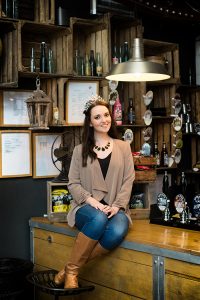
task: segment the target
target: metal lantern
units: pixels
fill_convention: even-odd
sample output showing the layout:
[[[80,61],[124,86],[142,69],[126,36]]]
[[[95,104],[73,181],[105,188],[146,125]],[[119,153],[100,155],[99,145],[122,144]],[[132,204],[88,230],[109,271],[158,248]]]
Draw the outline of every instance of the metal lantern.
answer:
[[[26,100],[24,101],[27,103],[28,115],[29,115],[30,127],[29,129],[49,129],[48,124],[50,108],[51,100],[41,89],[40,91],[40,80],[37,76],[36,81],[36,86],[37,88],[30,97]]]

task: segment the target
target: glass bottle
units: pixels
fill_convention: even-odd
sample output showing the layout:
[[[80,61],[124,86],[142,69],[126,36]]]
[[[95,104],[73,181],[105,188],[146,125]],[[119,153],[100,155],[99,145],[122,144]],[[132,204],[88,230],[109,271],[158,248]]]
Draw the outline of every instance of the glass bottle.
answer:
[[[117,98],[114,105],[113,110],[113,117],[117,125],[122,125],[122,107],[119,97],[117,97]]]
[[[40,61],[40,72],[47,72],[47,64],[46,49],[46,43],[44,42],[42,42],[41,45]]]
[[[187,185],[187,181],[185,175],[185,174],[183,171],[181,174],[181,183],[180,181],[181,188],[181,192],[185,197],[186,193]]]
[[[121,63],[123,61],[122,56],[123,56],[123,52],[122,49],[123,51],[122,46],[120,46],[119,51],[119,58],[118,62]]]
[[[47,69],[48,73],[55,73],[55,62],[53,57],[53,53],[52,49],[49,49],[48,52],[48,71]]]
[[[76,75],[79,75],[79,52],[76,48],[74,55],[74,60],[73,65],[74,71]]]
[[[96,63],[94,55],[94,50],[90,50],[90,58],[89,59],[91,71],[91,76],[97,76],[96,71]]]
[[[96,55],[96,70],[97,76],[100,76],[98,77],[102,76],[102,65],[101,56],[99,52],[97,52]]]
[[[91,68],[89,60],[89,56],[90,55],[86,54],[85,59],[85,75],[87,76],[91,76]]]
[[[129,53],[128,42],[124,42],[123,56],[123,60],[122,58],[123,62],[125,62],[129,60]]]
[[[133,98],[129,98],[129,102],[128,113],[128,124],[133,125],[131,124],[135,124],[135,114],[133,106]]]
[[[112,63],[113,64],[118,64],[119,63],[119,59],[117,53],[117,49],[116,44],[113,48]]]
[[[163,177],[163,179],[162,190],[165,195],[168,195],[169,183],[169,178],[166,170]]]
[[[11,0],[4,0],[6,1],[2,1],[2,9],[5,14],[6,17],[12,17],[12,7]]]
[[[163,144],[161,154],[161,166],[164,167],[168,167],[168,152],[166,147],[166,143],[164,141]]]
[[[153,156],[155,157],[156,161],[156,166],[159,167],[160,165],[160,153],[158,149],[158,144],[156,141],[154,144],[154,149]]]
[[[35,52],[34,48],[31,48],[31,52],[30,67],[30,72],[36,72],[36,63],[35,56]]]
[[[19,12],[18,7],[19,9],[18,0],[12,0],[12,16],[14,19],[18,19],[19,17]]]

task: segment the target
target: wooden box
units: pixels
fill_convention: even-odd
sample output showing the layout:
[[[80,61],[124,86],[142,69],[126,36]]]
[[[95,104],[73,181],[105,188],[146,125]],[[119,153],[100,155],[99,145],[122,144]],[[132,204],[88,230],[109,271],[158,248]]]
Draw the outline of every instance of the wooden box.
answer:
[[[17,51],[16,46],[17,48],[17,41],[18,33],[16,29],[17,28],[17,24],[16,22],[12,22],[5,19],[4,20],[0,20],[0,24],[1,40],[0,38],[1,46],[1,55],[0,60],[1,58],[0,71],[0,86],[3,87],[17,87],[18,77],[17,66],[18,60]]]
[[[67,222],[67,214],[70,208],[70,202],[72,199],[72,197],[68,190],[67,185],[67,183],[57,182],[47,182],[47,213],[49,221],[54,222]]]
[[[110,63],[109,49],[108,44],[109,46],[109,19],[105,16],[94,20],[88,19],[74,18],[76,17],[70,18],[70,26],[72,33],[72,40],[71,57],[73,57],[76,49],[78,51],[80,56],[84,59],[86,54],[90,54],[90,50],[94,50],[95,56],[96,58],[96,53],[99,52],[101,57],[102,63],[102,71],[104,76],[109,70],[109,61]],[[73,72],[73,65],[72,70]]]
[[[35,0],[35,21],[38,22],[48,24],[55,24],[55,0]]]
[[[156,162],[154,157],[137,156],[133,156],[134,163],[135,167],[135,181],[152,182],[156,180],[156,170],[155,165],[156,167]],[[147,170],[137,170],[137,166],[147,166],[151,169]]]
[[[68,49],[70,48],[69,37],[70,29],[65,27],[38,23],[33,22],[29,21],[20,21],[18,25],[18,33],[19,31],[18,40],[18,47],[19,55],[18,70],[22,72],[30,72],[30,66],[31,50],[33,47],[35,51],[36,67],[36,75],[39,71],[40,63],[40,55],[41,51],[40,47],[42,42],[46,42],[46,55],[48,59],[48,51],[50,48],[53,52],[53,56],[55,67],[55,74],[60,75],[65,75],[69,73],[68,66],[71,59],[68,54]]]

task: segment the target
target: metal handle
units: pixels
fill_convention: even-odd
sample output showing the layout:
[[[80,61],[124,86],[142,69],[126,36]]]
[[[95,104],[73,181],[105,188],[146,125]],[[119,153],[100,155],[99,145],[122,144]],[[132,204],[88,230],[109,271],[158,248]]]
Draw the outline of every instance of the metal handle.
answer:
[[[50,243],[52,243],[52,237],[50,236],[48,236],[47,241]]]

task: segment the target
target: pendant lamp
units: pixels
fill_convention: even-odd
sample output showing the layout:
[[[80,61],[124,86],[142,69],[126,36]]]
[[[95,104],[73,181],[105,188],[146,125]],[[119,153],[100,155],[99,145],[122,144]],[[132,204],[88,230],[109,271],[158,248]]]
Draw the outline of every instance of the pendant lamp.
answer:
[[[105,78],[109,80],[129,82],[157,81],[169,79],[170,77],[166,69],[162,64],[149,61],[144,59],[144,51],[143,40],[140,38],[135,38],[133,42],[133,49],[132,56],[127,62],[119,63],[113,66],[110,72]]]

